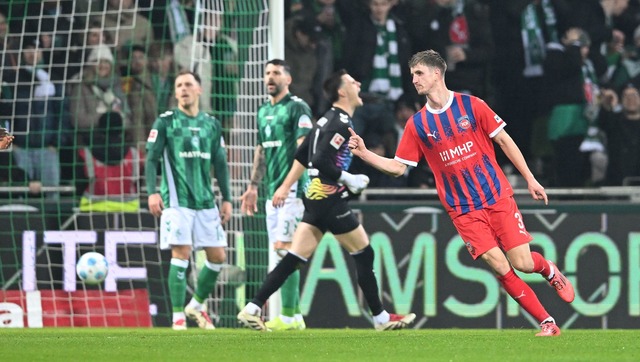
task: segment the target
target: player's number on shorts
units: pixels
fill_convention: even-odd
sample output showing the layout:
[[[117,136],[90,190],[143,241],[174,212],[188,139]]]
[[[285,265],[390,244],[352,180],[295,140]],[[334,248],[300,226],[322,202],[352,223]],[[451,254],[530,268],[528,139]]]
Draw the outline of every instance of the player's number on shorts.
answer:
[[[523,222],[521,214],[518,212],[517,211],[514,215],[514,216],[518,221],[519,232],[526,235],[526,232],[524,222]]]

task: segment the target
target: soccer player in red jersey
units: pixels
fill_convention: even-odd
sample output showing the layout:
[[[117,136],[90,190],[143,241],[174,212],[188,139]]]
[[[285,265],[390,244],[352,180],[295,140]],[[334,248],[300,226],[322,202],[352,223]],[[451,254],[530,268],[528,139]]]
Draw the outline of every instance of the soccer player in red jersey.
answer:
[[[361,137],[352,130],[349,145],[352,153],[381,171],[396,177],[403,175],[407,166],[416,166],[422,157],[426,159],[435,177],[438,195],[473,259],[481,258],[492,268],[505,291],[540,323],[541,330],[536,336],[558,336],[561,332],[554,320],[541,304],[534,292],[524,281],[515,274],[514,269],[527,273],[538,273],[547,279],[564,301],[573,302],[574,290],[567,278],[561,273],[553,262],[546,260],[540,253],[531,251],[529,245],[532,238],[525,228],[522,217],[514,200],[512,188],[496,160],[493,142],[499,145],[506,155],[528,183],[528,189],[533,199],[549,203],[545,191],[532,174],[520,150],[504,129],[505,123],[482,99],[469,95],[450,91],[446,86],[444,79],[446,63],[437,51],[427,50],[415,54],[409,62],[414,86],[419,94],[427,97],[427,104],[408,120],[394,159],[382,157],[368,150]]]

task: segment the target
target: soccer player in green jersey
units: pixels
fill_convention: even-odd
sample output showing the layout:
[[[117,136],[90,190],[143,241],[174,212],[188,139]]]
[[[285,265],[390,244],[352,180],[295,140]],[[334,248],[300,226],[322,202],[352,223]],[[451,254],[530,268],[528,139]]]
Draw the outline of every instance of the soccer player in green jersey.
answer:
[[[168,285],[173,313],[173,330],[186,330],[186,317],[195,321],[201,329],[215,329],[206,309],[205,300],[214,288],[226,256],[227,241],[222,225],[230,219],[232,211],[228,169],[221,124],[217,119],[199,110],[199,98],[202,91],[199,77],[193,72],[183,71],[175,78],[175,96],[178,102],[178,107],[164,113],[157,118],[147,139],[146,178],[149,211],[155,216],[160,218],[160,245],[162,249],[171,249],[172,256],[168,279]],[[194,296],[185,308],[186,276],[192,248],[205,250],[206,257],[205,265],[199,273]],[[216,205],[211,180],[212,167],[219,185],[223,201],[219,211]],[[157,167],[162,157],[162,181],[159,191],[156,183]]]
[[[255,149],[250,185],[242,196],[241,212],[251,216],[257,211],[258,185],[264,181],[266,188],[266,220],[268,236],[279,261],[285,256],[290,247],[294,231],[304,212],[302,197],[306,177],[302,177],[290,189],[282,208],[274,208],[271,200],[274,193],[282,183],[289,171],[293,162],[296,149],[313,126],[311,119],[311,110],[305,101],[289,93],[289,86],[292,81],[288,64],[280,59],[272,59],[265,65],[264,82],[269,98],[259,109],[257,114],[258,144]],[[300,273],[295,271],[280,288],[282,305],[279,317],[266,323],[271,330],[293,330],[306,328],[299,306],[299,295]]]

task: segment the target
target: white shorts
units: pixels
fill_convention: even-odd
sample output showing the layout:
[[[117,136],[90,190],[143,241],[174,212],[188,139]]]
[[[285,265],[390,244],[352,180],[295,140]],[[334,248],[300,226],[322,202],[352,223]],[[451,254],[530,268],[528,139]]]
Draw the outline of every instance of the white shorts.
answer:
[[[227,243],[226,234],[222,227],[218,208],[197,210],[181,207],[163,209],[160,221],[160,249],[170,249],[172,245],[191,245],[195,251],[208,247],[226,247]]]
[[[292,193],[285,201],[284,205],[282,207],[276,208],[272,206],[272,200],[267,200],[265,205],[266,215],[266,224],[269,241],[274,244],[276,241],[287,242],[291,242],[292,240],[295,229],[303,217],[304,207],[302,199],[295,197],[295,193]]]

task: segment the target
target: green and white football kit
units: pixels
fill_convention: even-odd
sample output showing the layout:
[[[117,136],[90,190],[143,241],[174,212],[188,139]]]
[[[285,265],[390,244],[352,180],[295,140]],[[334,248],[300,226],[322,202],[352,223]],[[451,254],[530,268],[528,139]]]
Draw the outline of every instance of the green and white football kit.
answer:
[[[278,102],[274,104],[268,101],[261,105],[257,114],[258,144],[262,147],[266,166],[263,180],[266,190],[266,200],[265,205],[267,230],[270,243],[281,242],[291,242],[296,226],[302,218],[304,211],[302,199],[307,178],[306,174],[292,188],[288,197],[282,207],[276,208],[272,206],[272,196],[285,179],[292,165],[297,147],[297,140],[307,135],[312,127],[311,109],[302,99],[289,93]],[[305,329],[304,322],[300,313],[299,302],[299,287],[300,279],[299,272],[291,275],[281,288],[282,304],[281,317],[270,322],[283,324],[282,329]],[[284,254],[282,250],[277,250],[280,259]],[[275,330],[277,325],[272,326]]]
[[[220,217],[211,183],[211,175],[212,165],[219,183],[221,192],[225,201],[230,201],[226,155],[220,122],[213,117],[203,112],[194,117],[189,116],[177,109],[163,113],[155,122],[147,140],[147,162],[157,162],[162,158],[162,181],[159,191],[165,206],[160,222],[160,240],[161,248],[166,249],[173,245],[192,245],[196,250],[206,247],[223,247],[227,245],[225,232],[222,228]],[[155,182],[146,181],[149,194],[155,193]]]

